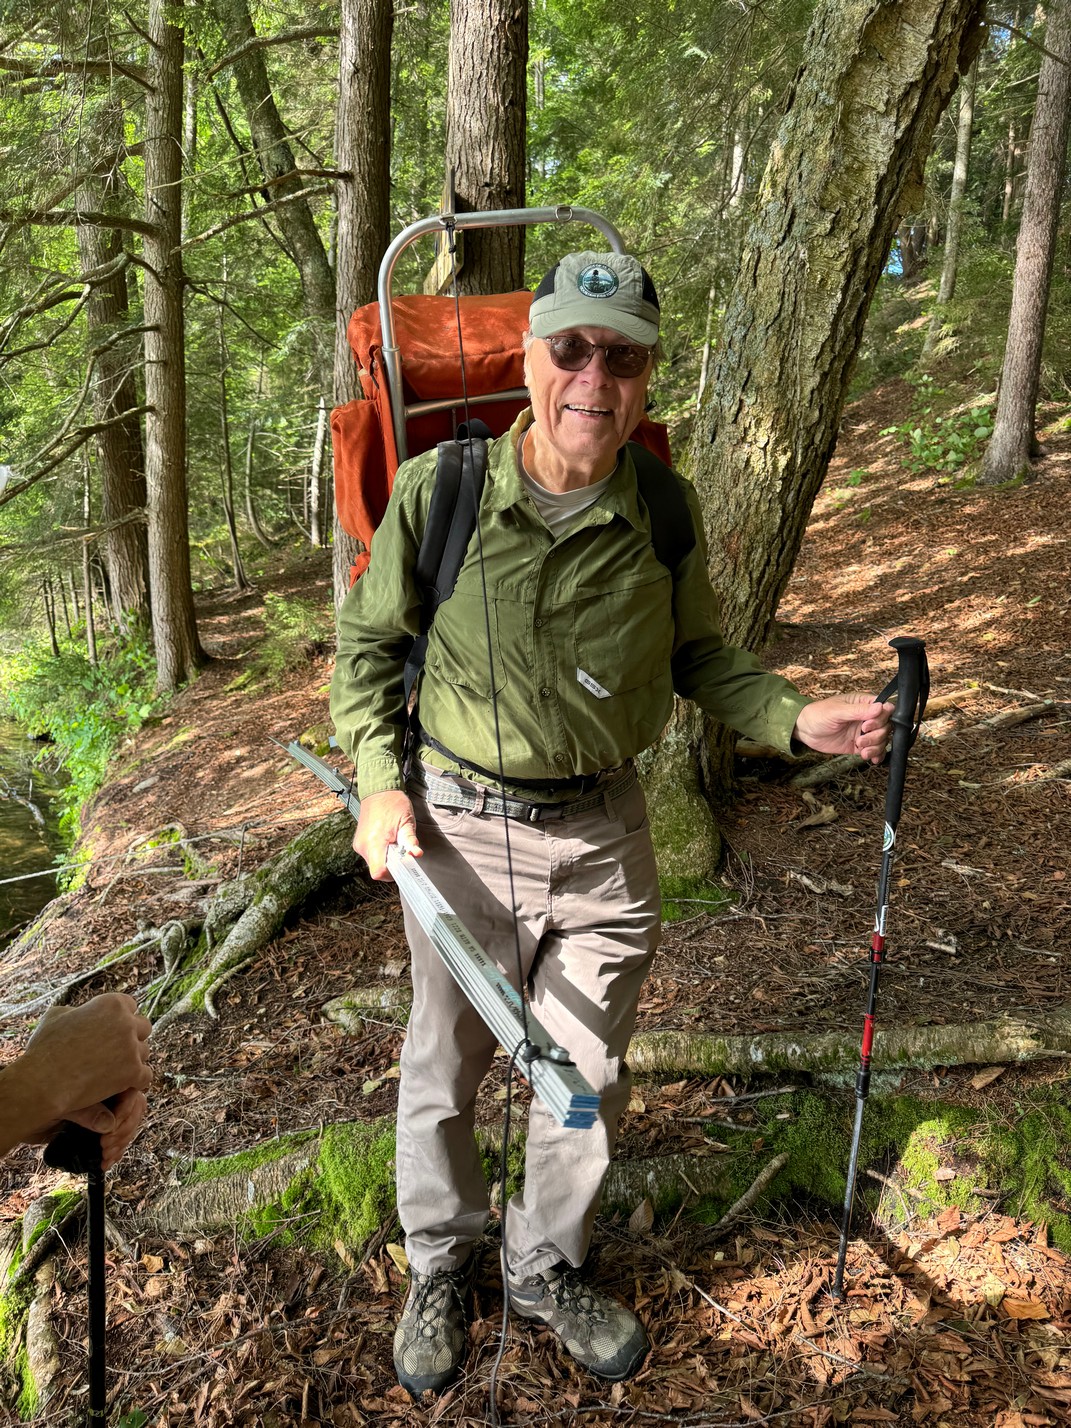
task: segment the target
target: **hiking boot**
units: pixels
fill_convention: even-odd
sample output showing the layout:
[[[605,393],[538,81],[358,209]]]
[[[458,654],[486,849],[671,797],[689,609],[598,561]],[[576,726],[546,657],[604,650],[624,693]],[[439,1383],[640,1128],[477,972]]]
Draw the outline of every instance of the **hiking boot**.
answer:
[[[648,1352],[649,1344],[644,1328],[630,1310],[587,1284],[577,1270],[563,1263],[544,1272],[522,1280],[508,1279],[511,1308],[521,1317],[544,1323],[558,1335],[571,1355],[592,1373],[609,1380],[625,1380],[637,1370]]]
[[[393,1357],[399,1383],[416,1399],[429,1389],[437,1393],[452,1382],[459,1372],[467,1341],[467,1309],[475,1265],[474,1256],[458,1270],[424,1274],[412,1269],[409,1294],[394,1336]]]

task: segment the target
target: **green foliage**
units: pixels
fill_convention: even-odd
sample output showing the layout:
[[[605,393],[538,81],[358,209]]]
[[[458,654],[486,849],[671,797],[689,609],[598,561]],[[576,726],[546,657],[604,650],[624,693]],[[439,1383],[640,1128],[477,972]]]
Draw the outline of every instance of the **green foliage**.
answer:
[[[958,471],[978,455],[982,445],[993,433],[994,414],[988,405],[973,405],[968,410],[948,411],[938,414],[945,393],[928,374],[924,373],[915,378],[916,389],[915,412],[908,422],[883,429],[881,435],[899,435],[908,441],[911,455],[906,463],[912,471],[934,470],[944,472]]]
[[[265,595],[265,637],[257,650],[252,664],[255,677],[266,680],[299,666],[330,648],[333,637],[333,615],[327,604],[290,598],[270,592]]]
[[[115,643],[94,668],[80,649],[68,642],[56,658],[39,641],[27,641],[18,652],[5,659],[0,677],[0,699],[10,714],[29,734],[51,740],[49,755],[57,759],[70,776],[70,782],[60,795],[64,808],[60,825],[72,838],[77,835],[81,806],[101,786],[109,763],[124,739],[134,733],[158,707],[153,691],[155,666],[147,643],[142,635]]]

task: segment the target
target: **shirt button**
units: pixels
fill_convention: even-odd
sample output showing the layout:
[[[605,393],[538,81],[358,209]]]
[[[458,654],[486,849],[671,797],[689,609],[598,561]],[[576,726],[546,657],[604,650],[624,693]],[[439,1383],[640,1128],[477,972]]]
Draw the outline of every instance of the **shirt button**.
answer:
[[[544,619],[540,618],[536,618],[534,622],[535,629],[541,628],[545,623]]]
[[[554,760],[556,764],[563,764],[565,761],[565,755],[560,752],[554,755]]]
[[[551,697],[553,691],[547,687],[543,687],[540,692],[542,697],[547,698]]]

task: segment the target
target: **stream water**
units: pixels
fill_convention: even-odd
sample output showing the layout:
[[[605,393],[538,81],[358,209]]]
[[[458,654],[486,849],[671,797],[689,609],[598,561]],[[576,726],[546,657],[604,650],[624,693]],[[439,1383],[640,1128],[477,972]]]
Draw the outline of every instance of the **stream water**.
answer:
[[[55,861],[63,850],[57,827],[58,807],[55,799],[62,782],[33,761],[42,746],[22,734],[14,724],[0,719],[0,949],[56,895]]]

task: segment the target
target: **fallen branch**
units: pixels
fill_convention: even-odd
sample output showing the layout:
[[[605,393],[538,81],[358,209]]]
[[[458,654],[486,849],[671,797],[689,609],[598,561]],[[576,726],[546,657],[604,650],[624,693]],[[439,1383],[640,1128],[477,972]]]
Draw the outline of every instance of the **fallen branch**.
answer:
[[[1071,778],[1071,757],[1047,768],[1042,765],[1031,765],[1029,769],[1020,769],[1006,775],[999,780],[1000,784],[1026,788],[1030,788],[1053,780]],[[1029,779],[1022,777],[1027,773],[1031,773],[1038,769],[1042,770]]]
[[[784,1152],[775,1157],[765,1166],[745,1193],[735,1202],[730,1207],[712,1228],[714,1232],[723,1232],[733,1227],[754,1205],[770,1184],[788,1163],[789,1155]]]

